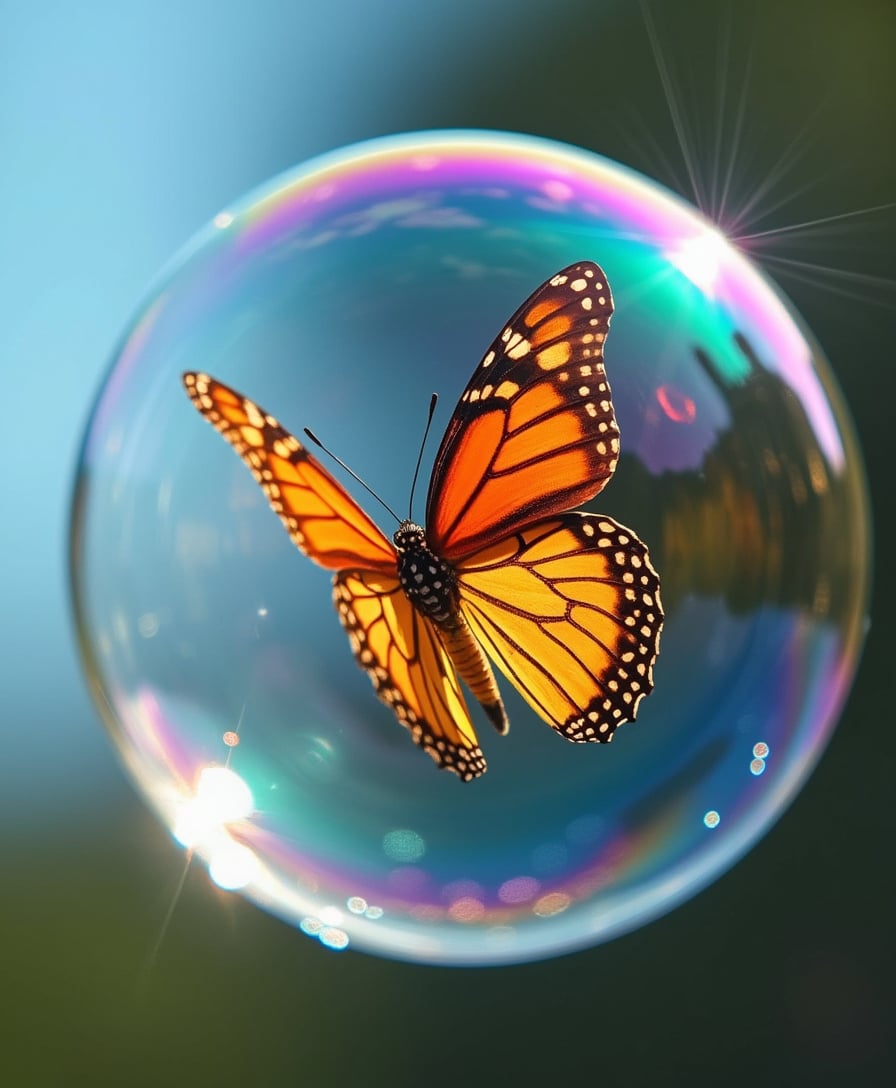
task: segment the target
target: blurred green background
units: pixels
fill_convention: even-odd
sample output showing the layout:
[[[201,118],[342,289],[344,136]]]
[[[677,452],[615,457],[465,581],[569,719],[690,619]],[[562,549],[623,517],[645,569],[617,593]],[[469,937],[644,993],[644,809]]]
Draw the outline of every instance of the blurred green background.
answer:
[[[830,749],[799,799],[767,838],[719,882],[673,914],[608,945],[551,962],[502,969],[434,969],[332,953],[210,883],[200,868],[188,874],[161,947],[152,951],[183,874],[184,857],[125,780],[85,693],[73,647],[65,572],[67,504],[81,429],[117,336],[163,261],[234,196],[313,154],[382,133],[441,127],[502,127],[566,140],[635,166],[693,199],[675,128],[683,129],[703,185],[730,172],[729,207],[739,209],[755,196],[756,231],[782,228],[896,201],[896,6],[887,0],[654,1],[650,16],[676,96],[675,111],[667,102],[641,6],[632,0],[330,1],[327,5],[269,0],[47,3],[0,2],[0,345],[4,398],[0,596],[7,625],[0,661],[3,720],[0,772],[0,1078],[9,1085],[278,1084],[534,1084],[585,1078],[611,1086],[688,1078],[691,1084],[886,1084],[894,1074],[893,701],[893,496],[896,208],[766,237],[763,253],[830,357],[863,441],[875,509],[876,569],[872,624],[856,687]]]

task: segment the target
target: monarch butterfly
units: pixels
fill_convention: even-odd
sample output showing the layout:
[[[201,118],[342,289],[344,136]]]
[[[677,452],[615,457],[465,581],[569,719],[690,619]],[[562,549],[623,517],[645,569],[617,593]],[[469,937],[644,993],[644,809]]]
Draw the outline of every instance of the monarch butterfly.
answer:
[[[334,573],[334,602],[357,659],[380,697],[437,765],[468,781],[485,773],[486,765],[458,680],[462,679],[500,734],[508,732],[508,720],[487,655],[552,729],[572,742],[609,742],[619,724],[635,717],[641,699],[651,691],[663,617],[659,579],[637,535],[606,516],[570,510],[599,493],[615,471],[620,436],[603,363],[603,345],[614,305],[606,278],[596,263],[580,262],[559,271],[529,297],[493,341],[458,402],[436,455],[426,505],[425,527],[403,520],[390,541],[342,486],[296,438],[255,403],[204,373],[185,373],[182,380],[194,405],[222,434],[248,466],[300,551]]]

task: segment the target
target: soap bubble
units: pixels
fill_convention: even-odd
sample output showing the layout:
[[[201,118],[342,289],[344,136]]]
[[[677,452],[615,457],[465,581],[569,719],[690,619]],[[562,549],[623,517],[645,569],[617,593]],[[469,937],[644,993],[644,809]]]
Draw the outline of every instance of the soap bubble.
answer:
[[[390,137],[325,157],[284,175],[217,215],[161,277],[123,339],[98,398],[85,440],[73,509],[73,582],[82,653],[96,700],[127,769],[167,826],[210,866],[211,874],[335,950],[350,947],[427,963],[485,964],[547,957],[607,939],[670,909],[724,872],[764,833],[798,791],[827,743],[853,674],[864,628],[868,572],[866,495],[854,434],[820,350],[782,295],[714,227],[661,187],[599,156],[521,136],[457,133]],[[605,268],[617,306],[605,354],[623,441],[616,477],[590,507],[631,526],[648,544],[661,578],[666,620],[654,691],[611,745],[572,745],[557,736],[502,682],[512,731],[503,739],[476,715],[489,773],[469,785],[437,769],[375,697],[332,610],[328,575],[296,551],[248,471],[187,401],[179,377],[184,370],[206,370],[257,400],[297,434],[308,425],[395,508],[403,512],[431,391],[440,392],[436,435],[494,334],[529,293],[558,269],[583,259]],[[390,534],[393,527],[372,499],[348,480],[348,487]],[[425,451],[425,482],[439,437]]]

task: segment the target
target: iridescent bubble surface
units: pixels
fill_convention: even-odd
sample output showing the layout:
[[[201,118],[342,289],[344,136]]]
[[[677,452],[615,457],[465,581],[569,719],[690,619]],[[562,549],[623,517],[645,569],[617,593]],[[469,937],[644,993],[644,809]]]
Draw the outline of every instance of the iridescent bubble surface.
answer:
[[[517,135],[435,132],[376,141],[305,164],[221,212],[162,275],[117,350],[86,434],[73,509],[73,586],[84,663],[106,724],[133,778],[177,839],[206,861],[213,880],[248,896],[333,950],[352,947],[419,961],[483,965],[546,957],[605,940],[669,909],[721,874],[763,834],[797,792],[829,738],[853,674],[864,625],[868,574],[866,493],[854,435],[819,349],[778,291],[691,208],[650,181],[598,156]],[[489,773],[469,785],[438,771],[373,695],[331,607],[329,576],[297,552],[245,467],[193,410],[181,388],[182,370],[205,370],[248,394],[298,434],[308,425],[397,509],[403,512],[431,391],[442,395],[423,479],[454,403],[493,336],[528,294],[559,268],[583,258],[602,264],[617,302],[605,358],[623,439],[616,477],[590,507],[631,526],[648,543],[662,582],[666,620],[654,691],[612,745],[572,745],[559,738],[502,682],[512,730],[505,739],[476,717]],[[388,516],[349,481],[348,487],[390,535]]]

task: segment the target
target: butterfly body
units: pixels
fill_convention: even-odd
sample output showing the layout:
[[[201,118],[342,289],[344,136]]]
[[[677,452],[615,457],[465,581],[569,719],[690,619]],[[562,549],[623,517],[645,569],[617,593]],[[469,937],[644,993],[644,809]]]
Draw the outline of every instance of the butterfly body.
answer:
[[[619,453],[619,433],[603,362],[603,347],[613,306],[602,269],[585,260],[556,273],[529,297],[493,341],[462,394],[436,455],[427,501],[425,527],[406,519],[389,540],[343,487],[294,436],[255,403],[207,375],[187,372],[183,382],[197,410],[223,434],[252,472],[300,552],[334,573],[333,600],[355,656],[380,698],[437,764],[468,782],[487,769],[461,688],[462,681],[500,733],[509,725],[490,659],[553,731],[573,742],[609,742],[620,724],[634,719],[641,701],[651,690],[663,619],[659,579],[637,534],[606,516],[570,509],[598,494],[613,474]]]
[[[440,627],[455,627],[460,616],[456,578],[453,568],[427,546],[425,530],[409,520],[403,522],[393,536],[393,541],[397,555],[397,568],[399,580],[406,595],[417,610]]]

